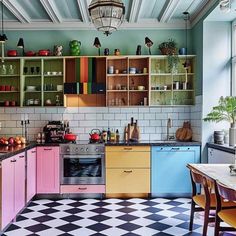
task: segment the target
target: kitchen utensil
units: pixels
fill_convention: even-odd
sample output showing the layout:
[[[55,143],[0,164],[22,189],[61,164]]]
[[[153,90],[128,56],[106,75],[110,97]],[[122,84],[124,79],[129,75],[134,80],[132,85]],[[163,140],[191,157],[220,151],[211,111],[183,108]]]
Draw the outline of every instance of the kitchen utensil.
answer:
[[[100,140],[101,135],[101,131],[98,129],[92,129],[90,135],[89,133],[91,141],[95,141],[96,142]]]
[[[64,139],[68,141],[76,141],[77,135],[75,134],[69,133],[64,135]]]
[[[8,50],[7,52],[7,56],[12,57],[13,56],[17,56],[17,50]]]

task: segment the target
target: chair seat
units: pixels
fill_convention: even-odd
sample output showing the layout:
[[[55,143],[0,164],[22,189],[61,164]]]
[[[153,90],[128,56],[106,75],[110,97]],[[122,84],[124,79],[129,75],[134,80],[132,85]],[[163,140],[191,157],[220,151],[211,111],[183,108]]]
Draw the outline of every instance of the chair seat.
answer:
[[[203,194],[199,194],[201,195],[197,195],[193,197],[194,202],[199,206],[204,209],[205,209],[205,195]],[[213,192],[210,196],[210,207],[212,208],[216,208],[216,197],[214,193]],[[236,203],[234,203],[227,201],[222,201],[222,205],[223,209],[225,207],[236,207]]]
[[[224,209],[226,210],[221,210],[218,214],[219,217],[226,223],[235,228],[236,228],[236,209]]]

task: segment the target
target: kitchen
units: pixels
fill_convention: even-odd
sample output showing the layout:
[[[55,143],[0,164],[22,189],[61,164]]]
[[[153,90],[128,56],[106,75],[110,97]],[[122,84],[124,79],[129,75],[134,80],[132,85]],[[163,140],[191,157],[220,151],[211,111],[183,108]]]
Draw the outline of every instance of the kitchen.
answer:
[[[218,21],[219,4],[214,1],[206,5],[205,11],[201,11],[200,6],[191,6],[189,23],[183,17],[182,12],[190,6],[184,0],[177,4],[152,2],[151,8],[143,1],[124,1],[126,9],[126,18],[130,22],[124,22],[118,30],[107,36],[97,31],[89,21],[88,4],[83,1],[34,3],[36,8],[41,10],[31,12],[25,1],[13,1],[19,10],[13,9],[10,1],[4,1],[4,28],[9,40],[4,44],[6,57],[0,71],[2,80],[0,90],[0,96],[2,103],[0,119],[1,125],[0,136],[11,137],[22,136],[31,141],[30,145],[14,146],[18,150],[12,151],[13,146],[1,146],[1,157],[15,165],[12,176],[16,178],[9,179],[5,186],[10,186],[10,182],[27,180],[25,189],[14,189],[4,197],[6,204],[2,204],[3,209],[11,209],[1,213],[4,220],[1,224],[5,235],[27,235],[31,233],[42,235],[61,234],[65,232],[72,235],[90,235],[98,233],[106,235],[124,235],[128,233],[138,234],[183,235],[189,234],[188,228],[191,188],[189,172],[185,166],[189,163],[207,163],[207,145],[214,130],[223,129],[221,122],[217,128],[214,124],[202,121],[221,96],[229,95],[230,67],[226,62],[231,56],[231,29],[234,18],[233,11],[219,14],[225,21]],[[178,85],[167,70],[168,65],[165,56],[161,55],[157,45],[171,38],[178,43],[177,48],[187,48],[192,70],[187,71],[188,86],[184,85],[186,73],[178,68],[177,76]],[[44,143],[43,127],[47,125],[49,121],[68,121],[70,131],[77,136],[77,144],[54,144]],[[120,143],[88,144],[92,129],[109,130],[114,133],[118,130]],[[179,142],[171,139],[187,120],[191,123],[192,137],[193,142]],[[131,145],[123,142],[128,124],[137,122],[139,130],[139,143],[135,142]],[[42,56],[42,49],[53,48],[54,45],[63,45],[62,56]],[[90,175],[86,182],[77,182],[73,170],[78,164],[85,167],[81,175]],[[24,39],[23,49],[19,47],[17,57],[7,57],[8,50],[15,50],[19,37]],[[197,235],[201,235],[203,222],[201,215],[198,214],[197,225],[193,232]],[[218,51],[212,51],[220,45],[213,40],[217,31],[222,42],[219,58]],[[79,56],[69,47],[72,40],[78,43],[75,47],[80,49]],[[21,56],[30,51],[39,53],[40,56]],[[20,13],[28,20],[32,17],[31,23],[19,23],[22,19]],[[84,199],[78,201],[67,196],[74,194]],[[27,164],[26,172],[23,176],[23,162],[26,158]],[[180,64],[186,62],[185,52],[180,57]],[[208,227],[208,235],[213,235],[215,227]],[[151,10],[155,13],[162,25],[154,20]],[[94,47],[96,36],[100,41],[100,46]],[[9,225],[11,221],[19,212],[18,220]],[[135,55],[138,50],[137,45],[141,45],[141,55]],[[150,47],[145,46],[146,36],[154,43],[146,43]],[[172,209],[173,205],[182,208],[182,212]],[[221,145],[213,145],[214,150],[222,149]],[[167,82],[162,78],[158,83],[158,76],[167,77]],[[16,171],[18,162],[22,171]],[[173,7],[177,12],[171,17]],[[69,6],[71,12],[63,11]],[[192,25],[187,31],[186,23]],[[228,130],[228,123],[222,125]],[[37,198],[30,200],[37,192]],[[38,35],[42,35],[43,40],[39,40]],[[89,194],[98,194],[95,198]],[[17,205],[16,209],[12,209],[12,205]],[[125,180],[124,175],[131,177]],[[232,149],[224,148],[233,153]],[[13,16],[9,10],[14,10]],[[216,61],[209,57],[213,55]],[[60,87],[63,83],[64,91]],[[223,67],[223,72],[218,71]],[[213,75],[212,68],[216,71]],[[7,78],[12,78],[10,83]],[[40,16],[41,22],[37,22]],[[180,162],[179,156],[183,157]],[[7,19],[13,17],[12,21]]]

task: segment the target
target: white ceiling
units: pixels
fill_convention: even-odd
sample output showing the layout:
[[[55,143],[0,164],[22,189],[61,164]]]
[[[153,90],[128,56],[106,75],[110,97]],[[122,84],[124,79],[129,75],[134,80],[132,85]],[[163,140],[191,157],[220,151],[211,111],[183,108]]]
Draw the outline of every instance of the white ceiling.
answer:
[[[4,27],[8,30],[35,29],[61,29],[65,30],[72,29],[92,29],[94,28],[90,21],[89,15],[87,10],[91,0],[3,0],[4,6]],[[121,27],[125,29],[136,28],[148,28],[152,29],[169,28],[185,28],[185,22],[183,19],[183,12],[187,10],[190,14],[190,21],[192,25],[213,5],[219,0],[123,0],[126,9],[125,20]]]

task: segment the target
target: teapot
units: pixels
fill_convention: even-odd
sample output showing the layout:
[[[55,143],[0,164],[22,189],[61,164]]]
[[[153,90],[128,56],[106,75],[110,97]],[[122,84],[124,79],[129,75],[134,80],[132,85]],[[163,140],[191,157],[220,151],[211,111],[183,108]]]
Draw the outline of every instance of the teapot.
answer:
[[[88,135],[90,135],[90,139],[91,141],[96,142],[100,140],[101,132],[99,129],[92,129],[90,134]]]
[[[81,43],[81,42],[77,40],[73,40],[72,41],[71,40],[69,44],[70,48],[70,51],[72,56],[78,56],[80,55]]]

